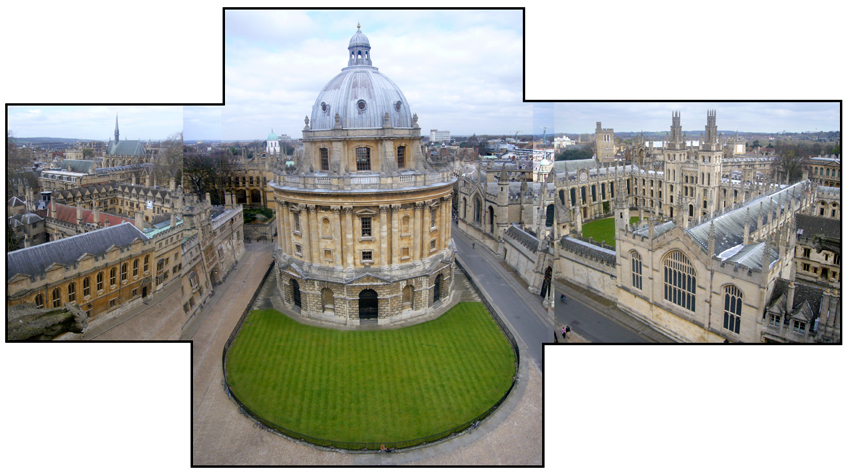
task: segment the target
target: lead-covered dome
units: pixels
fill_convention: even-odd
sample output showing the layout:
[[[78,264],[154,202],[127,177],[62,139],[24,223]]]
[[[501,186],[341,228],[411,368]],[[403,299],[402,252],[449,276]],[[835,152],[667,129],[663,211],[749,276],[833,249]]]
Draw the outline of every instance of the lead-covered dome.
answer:
[[[385,114],[389,115],[389,126],[397,128],[412,128],[412,115],[408,102],[398,86],[372,66],[369,39],[361,32],[358,24],[358,30],[350,40],[348,65],[321,90],[313,106],[310,126],[311,130],[326,130],[335,128],[337,113],[340,120],[339,128],[380,128],[385,126]]]

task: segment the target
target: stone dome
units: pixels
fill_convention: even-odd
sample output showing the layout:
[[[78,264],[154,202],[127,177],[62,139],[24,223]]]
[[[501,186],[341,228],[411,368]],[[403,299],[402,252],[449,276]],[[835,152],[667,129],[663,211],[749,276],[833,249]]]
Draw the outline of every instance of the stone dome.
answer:
[[[272,130],[270,134],[268,135],[267,140],[269,141],[278,140],[278,136]]]
[[[389,126],[396,128],[412,128],[412,120],[410,107],[404,95],[397,85],[372,65],[369,40],[360,30],[358,24],[358,30],[350,40],[348,66],[326,84],[319,94],[312,109],[310,130],[328,130],[336,127],[336,115],[339,114],[341,128],[383,128],[385,121],[385,114],[389,114]]]

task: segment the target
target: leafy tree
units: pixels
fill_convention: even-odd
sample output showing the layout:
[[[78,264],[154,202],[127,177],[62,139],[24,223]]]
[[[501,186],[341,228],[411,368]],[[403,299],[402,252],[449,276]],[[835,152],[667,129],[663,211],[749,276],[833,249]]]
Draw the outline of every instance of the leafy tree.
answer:
[[[591,144],[587,144],[579,149],[568,149],[556,155],[555,160],[556,161],[589,159],[593,157],[593,150]]]
[[[182,174],[185,192],[196,194],[200,200],[204,198],[206,193],[210,193],[213,204],[222,204],[225,188],[224,183],[231,173],[230,161],[221,152],[214,152],[210,154],[190,154],[183,157],[183,165]]]
[[[83,159],[86,159],[90,157],[93,158],[94,156],[94,150],[89,148],[84,148],[83,151]]]

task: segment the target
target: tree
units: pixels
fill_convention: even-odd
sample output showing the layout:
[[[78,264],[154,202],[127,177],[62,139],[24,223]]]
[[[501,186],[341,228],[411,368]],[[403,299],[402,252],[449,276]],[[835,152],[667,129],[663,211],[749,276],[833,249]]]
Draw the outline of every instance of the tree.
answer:
[[[83,151],[83,159],[92,158],[94,157],[94,150],[90,148],[84,148]]]
[[[593,157],[593,150],[591,144],[587,144],[579,149],[567,149],[560,153],[556,155],[555,160],[556,161],[589,159]]]
[[[173,134],[160,144],[161,148],[161,152],[154,161],[152,172],[151,172],[157,183],[167,183],[173,177],[176,183],[182,182],[183,166],[183,132],[181,131]]]
[[[222,202],[225,189],[224,184],[231,171],[229,159],[221,152],[214,152],[210,154],[189,154],[183,157],[183,165],[182,174],[185,192],[196,194],[199,199],[204,199],[206,193],[210,193],[214,205]]]
[[[780,180],[784,179],[788,184],[798,182],[802,176],[802,161],[804,157],[796,146],[790,146],[782,149],[773,164],[774,169],[778,174]],[[784,144],[780,142],[776,145]]]

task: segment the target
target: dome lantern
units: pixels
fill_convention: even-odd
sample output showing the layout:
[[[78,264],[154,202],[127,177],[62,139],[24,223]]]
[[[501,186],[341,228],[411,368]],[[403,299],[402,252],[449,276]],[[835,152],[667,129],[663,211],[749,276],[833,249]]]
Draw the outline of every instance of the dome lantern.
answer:
[[[371,66],[372,64],[370,54],[371,47],[368,38],[361,32],[359,22],[358,25],[358,31],[351,37],[348,48],[349,52],[349,59],[348,66],[366,65]]]

